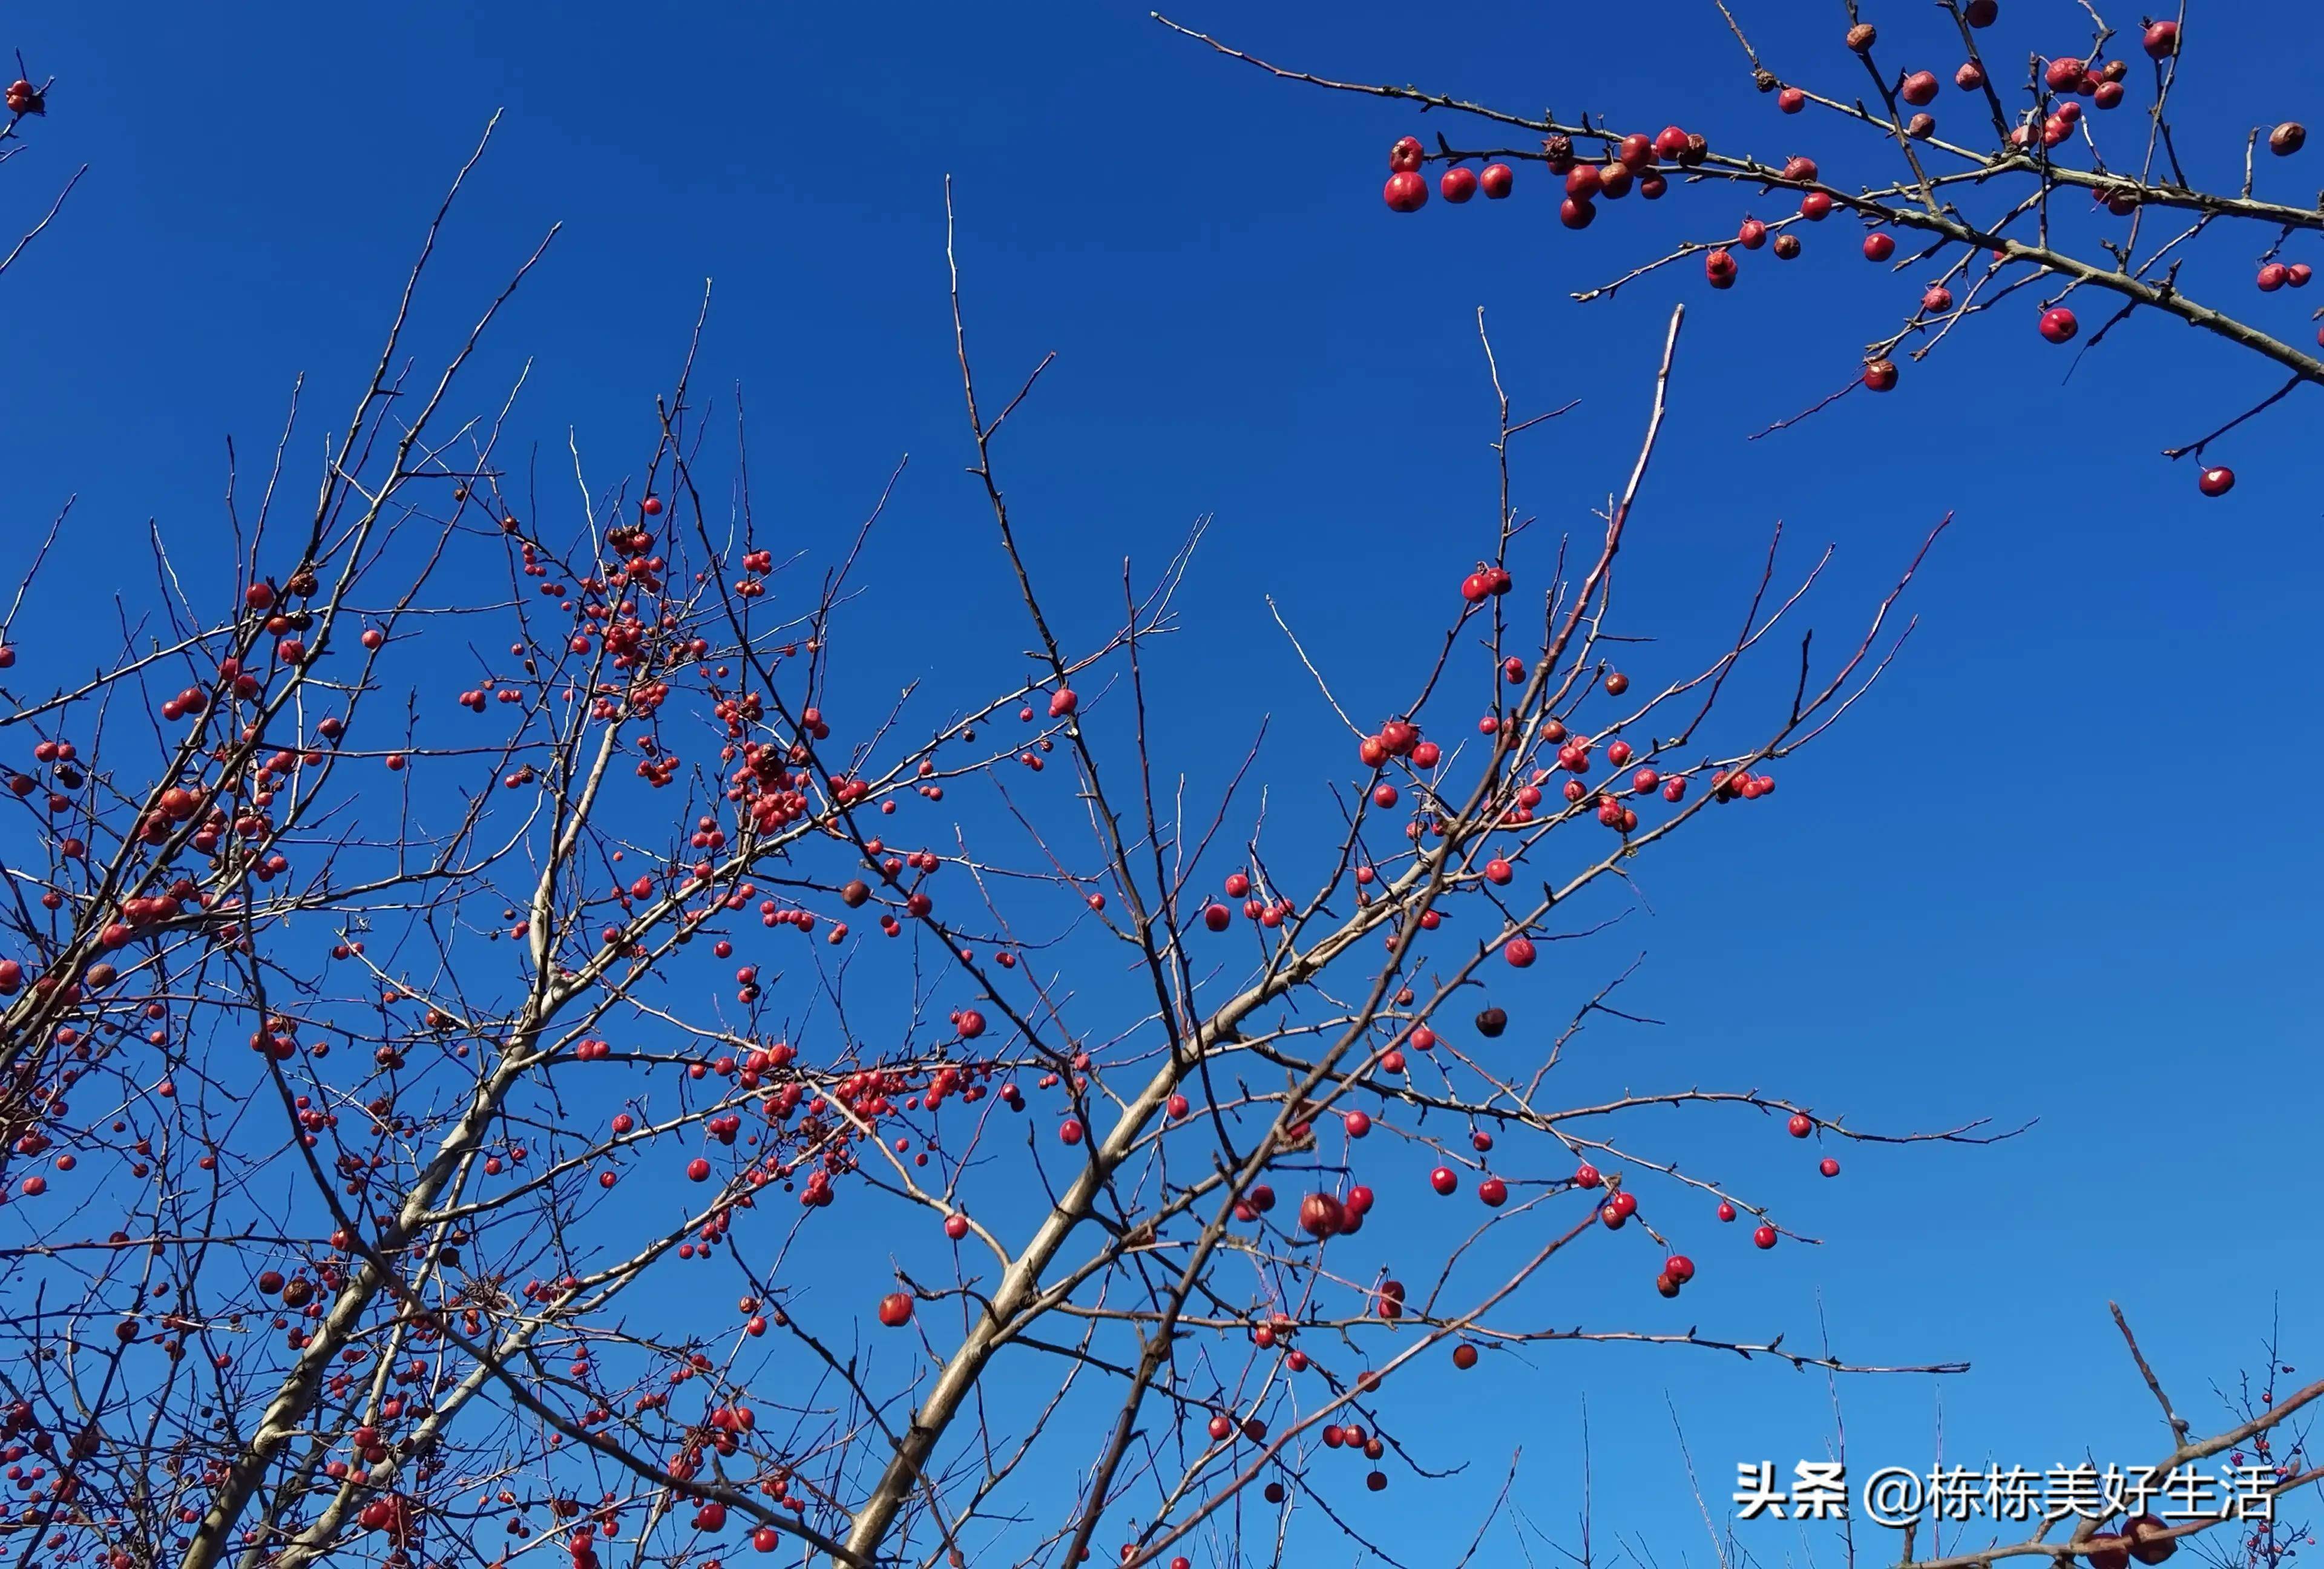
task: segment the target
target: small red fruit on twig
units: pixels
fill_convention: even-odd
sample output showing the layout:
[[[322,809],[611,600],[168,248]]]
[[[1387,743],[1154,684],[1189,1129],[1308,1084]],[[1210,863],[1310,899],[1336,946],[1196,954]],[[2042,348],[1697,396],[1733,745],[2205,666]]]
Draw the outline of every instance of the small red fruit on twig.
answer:
[[[2207,497],[2217,497],[2224,494],[2233,488],[2236,477],[2231,468],[2221,466],[2203,469],[2199,477],[2199,491]]]
[[[1399,213],[1417,212],[1428,200],[1427,184],[1424,177],[1415,171],[1403,171],[1391,175],[1386,183],[1383,192],[1384,200],[1391,209]]]
[[[913,1315],[913,1299],[908,1293],[899,1291],[886,1295],[881,1298],[878,1307],[878,1319],[882,1325],[891,1328],[901,1327],[909,1322]]]
[[[1331,1195],[1318,1192],[1308,1195],[1302,1202],[1298,1214],[1299,1223],[1303,1230],[1319,1240],[1327,1239],[1343,1229],[1347,1218],[1344,1207],[1339,1200]]]
[[[2170,1528],[2163,1519],[2152,1514],[2140,1514],[2126,1522],[2125,1534],[2130,1542],[2129,1554],[2142,1564],[2149,1565],[2159,1564],[2174,1554],[2177,1546],[2175,1539],[2164,1535]]]

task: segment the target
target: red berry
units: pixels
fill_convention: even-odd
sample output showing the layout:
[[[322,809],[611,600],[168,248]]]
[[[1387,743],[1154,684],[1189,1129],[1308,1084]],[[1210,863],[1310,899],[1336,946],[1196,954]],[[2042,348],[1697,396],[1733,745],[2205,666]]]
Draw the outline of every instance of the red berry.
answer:
[[[1584,1161],[1577,1168],[1573,1179],[1575,1186],[1586,1189],[1593,1189],[1600,1186],[1603,1180],[1601,1175],[1595,1167]]]
[[[2152,23],[2145,28],[2142,41],[2144,51],[2151,58],[2160,60],[2176,54],[2179,42],[2179,27],[2176,22],[2167,20]]]
[[[1886,261],[1895,252],[1894,237],[1884,232],[1873,232],[1865,237],[1862,248],[1866,259],[1877,263]]]
[[[1803,90],[1790,86],[1782,89],[1778,95],[1778,107],[1784,114],[1795,114],[1801,112],[1806,102],[1806,96]]]
[[[1452,1359],[1456,1368],[1464,1371],[1473,1368],[1479,1360],[1479,1353],[1472,1344],[1464,1342],[1456,1344],[1452,1354]]]
[[[1904,78],[1900,87],[1900,95],[1905,102],[1915,106],[1925,106],[1935,99],[1940,90],[1940,83],[1934,73],[1924,69],[1912,73]]]
[[[1439,180],[1439,192],[1448,203],[1460,204],[1469,201],[1476,193],[1480,182],[1476,172],[1465,166],[1455,166],[1445,171]]]
[[[1593,204],[1587,200],[1569,197],[1561,201],[1559,212],[1561,224],[1571,229],[1578,230],[1588,227],[1594,219],[1595,210]]]
[[[2052,343],[2062,344],[2072,339],[2079,331],[2078,321],[2073,312],[2064,306],[2057,306],[2045,310],[2039,318],[2038,329],[2043,337]]]
[[[1965,18],[1972,27],[1982,28],[1990,26],[1997,20],[1998,13],[1998,0],[1969,0],[1965,12]]]
[[[1810,191],[1802,200],[1799,210],[1802,217],[1811,221],[1820,222],[1829,216],[1833,207],[1832,198],[1824,191]]]
[[[2130,1542],[2129,1554],[2142,1564],[2149,1565],[2159,1564],[2176,1552],[2176,1541],[2167,1537],[2150,1541],[2149,1537],[2168,1531],[2171,1527],[2155,1515],[2142,1513],[2125,1522],[2124,1533]]]
[[[2086,74],[2085,61],[2076,57],[2061,57],[2051,60],[2044,73],[2044,82],[2054,92],[2070,93],[2075,91]]]
[[[1836,1177],[1840,1170],[1840,1164],[1836,1158],[1829,1156],[1822,1158],[1819,1163],[1818,1168],[1821,1174],[1827,1178]]]
[[[1862,378],[1864,385],[1870,391],[1883,392],[1891,390],[1896,385],[1898,378],[1897,368],[1892,361],[1883,358],[1869,362],[1865,365]]]
[[[1299,1223],[1302,1229],[1319,1240],[1328,1238],[1343,1229],[1347,1218],[1344,1207],[1335,1196],[1322,1193],[1312,1193],[1303,1199],[1298,1214]]]
[[[1695,1267],[1688,1257],[1682,1255],[1673,1255],[1666,1262],[1664,1272],[1682,1284],[1691,1280],[1695,1275]]]
[[[1731,253],[1722,246],[1710,251],[1706,256],[1705,277],[1712,288],[1721,290],[1732,287],[1738,276],[1738,265]]]
[[[2235,475],[2233,469],[2224,466],[2214,466],[2204,469],[2199,476],[2199,488],[2201,494],[2208,497],[2220,496],[2231,490],[2235,483]]]
[[[891,1328],[901,1327],[909,1322],[913,1315],[914,1305],[912,1297],[908,1293],[899,1291],[887,1294],[881,1299],[878,1308],[878,1319],[882,1325]]]
[[[1753,1234],[1753,1241],[1756,1246],[1763,1250],[1772,1249],[1776,1243],[1777,1232],[1772,1225],[1763,1223],[1756,1229]]]
[[[1418,211],[1429,199],[1425,179],[1416,171],[1404,171],[1391,175],[1384,186],[1383,198],[1388,207],[1398,214]]]
[[[1479,175],[1479,184],[1487,198],[1497,200],[1506,198],[1513,189],[1513,171],[1506,163],[1495,162],[1485,166]]]
[[[1452,1168],[1440,1166],[1433,1170],[1430,1176],[1431,1186],[1440,1195],[1449,1195],[1455,1192],[1459,1185],[1458,1176]]]
[[[1059,1125],[1058,1133],[1061,1140],[1069,1146],[1078,1145],[1084,1138],[1084,1129],[1078,1119],[1067,1118]]]
[[[641,512],[647,516],[657,516],[663,511],[663,503],[658,496],[649,494],[641,502]]]
[[[689,1161],[687,1170],[687,1174],[689,1179],[698,1183],[707,1179],[711,1172],[710,1164],[706,1158],[697,1157]]]
[[[954,1214],[945,1217],[943,1228],[947,1238],[954,1241],[959,1241],[967,1234],[968,1223],[964,1215]]]
[[[2261,267],[2256,276],[2256,287],[2263,291],[2273,292],[2284,287],[2289,279],[2289,268],[2282,263],[2269,263]]]
[[[1722,1201],[1718,1206],[1716,1213],[1719,1220],[1723,1223],[1730,1223],[1736,1218],[1737,1211],[1731,1202]]]
[[[1766,243],[1767,229],[1766,225],[1758,219],[1747,217],[1738,227],[1737,242],[1748,250],[1757,250]]]
[[[1504,1181],[1497,1177],[1489,1177],[1479,1185],[1477,1191],[1479,1198],[1489,1207],[1499,1207],[1508,1198],[1508,1189]]]
[[[1922,310],[1932,315],[1941,315],[1950,312],[1954,304],[1954,298],[1950,290],[1941,285],[1932,285],[1924,293],[1922,300]]]
[[[1566,196],[1576,200],[1588,201],[1598,196],[1603,188],[1603,171],[1600,165],[1581,162],[1569,171],[1564,181]]]
[[[1535,962],[1536,952],[1534,943],[1526,937],[1520,935],[1510,939],[1504,947],[1504,956],[1510,966],[1521,968],[1528,966]]]
[[[1206,907],[1204,913],[1204,924],[1209,930],[1217,932],[1226,930],[1231,920],[1231,913],[1227,906],[1214,902]]]
[[[1811,1135],[1814,1128],[1814,1121],[1806,1112],[1794,1112],[1787,1121],[1787,1131],[1794,1138],[1805,1139]]]
[[[1957,88],[1965,91],[1974,91],[1982,87],[1986,79],[1983,69],[1974,61],[1964,63],[1956,70],[1953,80]]]

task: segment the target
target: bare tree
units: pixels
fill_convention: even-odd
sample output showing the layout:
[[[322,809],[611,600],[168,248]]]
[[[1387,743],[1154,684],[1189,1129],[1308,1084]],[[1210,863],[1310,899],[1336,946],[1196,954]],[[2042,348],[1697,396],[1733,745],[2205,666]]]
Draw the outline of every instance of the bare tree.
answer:
[[[1194,540],[1123,571],[1111,633],[1076,644],[1049,614],[1038,555],[999,476],[999,438],[1031,413],[1039,367],[1003,402],[982,393],[954,272],[954,322],[977,485],[1029,634],[1000,637],[991,686],[882,697],[841,662],[881,637],[881,613],[858,593],[881,508],[826,540],[757,515],[742,416],[698,392],[691,346],[628,478],[542,490],[507,448],[517,392],[460,414],[480,343],[549,239],[420,374],[420,300],[456,180],[308,501],[286,477],[303,414],[187,551],[156,534],[138,574],[51,530],[0,628],[5,828],[0,1381],[17,1563],[289,1566],[373,1553],[384,1564],[701,1563],[737,1546],[847,1564],[1279,1557],[1293,1525],[1368,1539],[1359,1493],[1416,1475],[1394,1393],[1537,1345],[1585,1340],[1878,1371],[1747,1334],[1554,1321],[1536,1282],[1554,1268],[1621,1270],[1671,1298],[1695,1275],[1684,1239],[1724,1237],[1728,1268],[1801,1232],[1683,1155],[1691,1118],[1744,1117],[1818,1148],[1999,1137],[1981,1125],[1890,1134],[1754,1084],[1572,1094],[1566,1068],[1628,1020],[1620,966],[1557,1003],[1535,961],[1618,920],[1639,856],[1773,803],[1779,761],[1829,732],[1894,658],[1915,555],[1835,659],[1793,632],[1824,558],[1794,568],[1776,548],[1738,593],[1733,636],[1682,653],[1613,595],[1622,552],[1653,543],[1643,499],[1680,373],[1681,311],[1658,347],[1637,451],[1578,530],[1539,526],[1512,499],[1515,453],[1553,415],[1521,413],[1479,332],[1496,401],[1499,505],[1433,633],[1392,657],[1410,696],[1394,715],[1349,713],[1286,628],[1349,751],[1294,762],[1331,835],[1268,834],[1255,760],[1169,759],[1150,749],[1148,673],[1178,627]],[[1374,1206],[1442,1205],[1425,1272],[1388,1278],[1360,1235]],[[874,1235],[895,1250],[889,1292],[828,1290],[836,1244]],[[120,626],[44,614],[55,572],[114,588]],[[1767,665],[1774,701],[1736,715],[1738,669]],[[937,682],[958,688],[977,660],[950,649]]]

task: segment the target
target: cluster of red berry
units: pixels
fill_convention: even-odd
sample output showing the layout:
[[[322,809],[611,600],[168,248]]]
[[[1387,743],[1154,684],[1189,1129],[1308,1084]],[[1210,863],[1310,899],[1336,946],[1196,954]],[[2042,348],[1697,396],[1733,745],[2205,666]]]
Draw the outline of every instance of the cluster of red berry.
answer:
[[[1382,193],[1388,208],[1398,212],[1414,212],[1425,205],[1429,198],[1427,183],[1420,170],[1425,150],[1417,138],[1407,136],[1398,139],[1390,151],[1391,173]],[[1476,171],[1460,163],[1447,169],[1439,180],[1439,189],[1445,200],[1455,205],[1467,202],[1480,190],[1489,199],[1505,199],[1513,189],[1514,173],[1508,164],[1495,161]]]

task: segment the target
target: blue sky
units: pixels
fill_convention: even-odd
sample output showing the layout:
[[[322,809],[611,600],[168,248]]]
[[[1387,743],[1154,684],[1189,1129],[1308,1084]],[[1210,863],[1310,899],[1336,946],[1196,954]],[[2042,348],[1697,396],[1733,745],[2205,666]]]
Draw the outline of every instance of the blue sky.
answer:
[[[300,373],[330,409],[351,401],[428,214],[493,109],[507,111],[436,280],[439,329],[484,299],[553,221],[567,227],[493,344],[497,372],[533,360],[525,416],[557,465],[568,425],[602,474],[639,448],[710,276],[706,383],[747,387],[761,506],[810,549],[853,526],[903,452],[914,455],[883,541],[885,655],[931,669],[1009,614],[972,483],[945,311],[941,181],[954,175],[972,328],[991,383],[1060,356],[1008,438],[1004,480],[1069,624],[1101,625],[1126,552],[1157,564],[1197,515],[1215,515],[1165,676],[1169,748],[1215,771],[1271,712],[1277,778],[1309,778],[1331,729],[1264,612],[1268,594],[1360,703],[1389,700],[1442,605],[1491,522],[1490,404],[1473,318],[1481,305],[1520,411],[1584,400],[1521,456],[1520,505],[1570,528],[1625,472],[1669,302],[1690,302],[1671,430],[1635,536],[1626,602],[1670,639],[1722,636],[1776,519],[1797,553],[1838,546],[1815,621],[1836,643],[1945,510],[1958,517],[1911,596],[1921,627],[1885,687],[1785,776],[1782,796],[1648,871],[1652,909],[1597,955],[1606,974],[1646,952],[1636,1002],[1666,1025],[1623,1038],[1615,1078],[1760,1084],[1884,1126],[2041,1120],[2025,1138],[1992,1150],[1847,1151],[1844,1181],[1821,1185],[1792,1153],[1713,1133],[1696,1160],[1762,1177],[1827,1246],[1740,1260],[1686,1301],[1705,1333],[1815,1334],[1867,1361],[1971,1360],[1942,1390],[1947,1455],[2026,1464],[2148,1458],[2162,1433],[2105,1316],[2117,1299],[2199,1422],[2282,1306],[2295,1363],[2322,1325],[2310,1232],[2324,853],[2305,803],[2319,766],[2312,604],[2319,570],[2314,399],[2293,398],[2218,448],[2241,483],[2217,503],[2159,456],[2267,392],[2273,373],[2172,323],[2134,321],[2075,371],[2009,309],[1970,325],[1885,401],[1858,396],[1778,438],[1744,438],[1834,388],[1918,289],[1858,261],[1840,232],[1788,270],[1753,257],[1740,288],[1713,297],[1689,267],[1585,308],[1566,297],[1740,211],[1720,192],[1609,211],[1584,235],[1562,231],[1541,171],[1521,169],[1516,199],[1397,218],[1378,199],[1388,143],[1425,123],[1399,108],[1275,84],[1113,5],[737,7],[412,5],[66,8],[15,24],[34,73],[60,76],[52,115],[0,189],[20,228],[81,161],[93,168],[60,221],[8,276],[11,357],[0,457],[21,530],[73,494],[92,560],[157,520],[181,541],[217,527],[225,436],[263,451]],[[1472,1471],[1374,1523],[1417,1557],[1466,1527],[1520,1442],[1536,1517],[1562,1530],[1574,1512],[1575,1412],[1590,1401],[1600,1521],[1704,1558],[1664,1398],[1675,1403],[1707,1493],[1724,1494],[1734,1460],[1817,1453],[1830,1417],[1821,1381],[1704,1356],[1609,1352],[1541,1357],[1537,1381],[1438,1390]],[[1181,18],[1323,74],[1418,82],[1532,111],[1544,102],[1774,152],[1862,147],[1755,97],[1711,7],[1660,19],[1647,40],[1541,6],[1250,4]],[[2233,182],[2247,124],[2307,116],[2324,20],[2212,3],[2192,28],[2180,144],[2198,179]],[[1846,1385],[1850,1451],[1872,1463],[1924,1460],[1934,1406],[1925,1381]],[[2223,236],[2185,279],[2303,342],[2306,300],[2249,291],[2258,240]],[[1740,0],[1772,64],[1852,73],[1824,10]],[[2009,0],[2031,48],[2086,37],[2067,0]],[[106,613],[102,573],[52,588],[57,616]],[[2263,168],[2274,195],[2304,200],[2313,168]],[[1577,1302],[1631,1312],[1585,1281]]]

